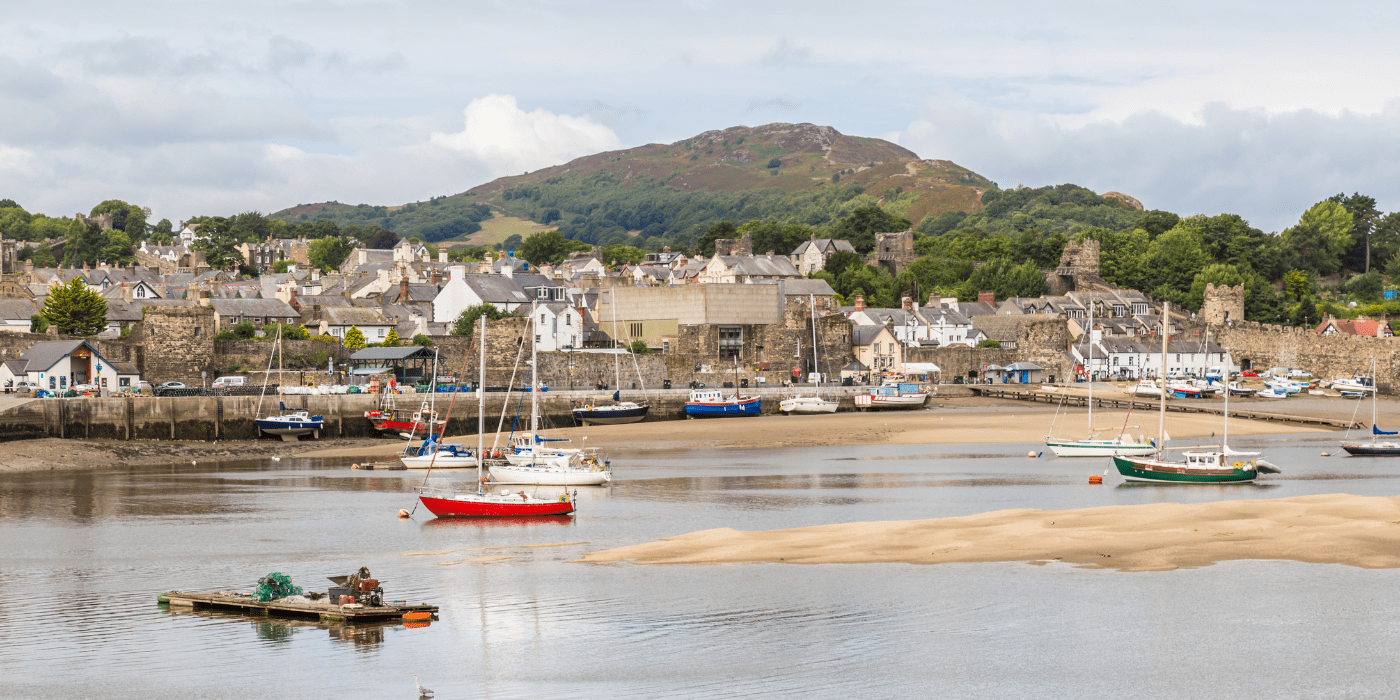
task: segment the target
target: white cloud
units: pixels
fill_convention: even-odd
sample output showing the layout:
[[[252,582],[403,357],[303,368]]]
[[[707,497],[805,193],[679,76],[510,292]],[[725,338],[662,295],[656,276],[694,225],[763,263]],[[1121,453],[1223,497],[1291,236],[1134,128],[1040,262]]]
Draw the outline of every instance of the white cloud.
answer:
[[[1140,199],[1145,206],[1189,214],[1237,213],[1264,230],[1279,230],[1294,223],[1306,207],[1336,193],[1358,191],[1376,197],[1383,209],[1400,208],[1400,103],[1393,102],[1371,115],[1345,111],[1334,116],[1310,110],[1275,112],[1207,104],[1186,120],[1151,111],[1079,124],[1043,114],[986,108],[959,97],[928,96],[920,103],[919,116],[899,135],[898,142],[928,158],[948,158],[1005,186],[1074,183],[1102,192],[1115,189]]]
[[[458,151],[467,156],[481,161],[496,175],[513,174],[558,164],[580,156],[621,148],[621,142],[610,128],[589,118],[552,113],[541,108],[528,113],[520,109],[514,96],[493,94],[473,100],[464,111],[465,121],[463,132],[432,134],[431,141],[437,145]]]

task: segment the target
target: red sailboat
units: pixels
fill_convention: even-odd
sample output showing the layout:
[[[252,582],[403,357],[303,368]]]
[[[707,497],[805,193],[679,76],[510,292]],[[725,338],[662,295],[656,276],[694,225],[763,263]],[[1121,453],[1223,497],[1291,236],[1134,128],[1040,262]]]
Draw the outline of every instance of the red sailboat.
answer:
[[[566,491],[554,500],[531,496],[522,491],[512,493],[506,488],[495,494],[486,493],[483,489],[482,459],[477,462],[478,473],[475,492],[431,492],[420,489],[420,501],[426,509],[438,517],[495,517],[556,516],[572,514],[575,509],[574,500]],[[485,345],[485,314],[481,318],[481,376],[478,385],[479,408],[478,455],[484,455],[484,422],[485,410],[484,393],[481,389],[484,383]],[[449,420],[456,393],[448,409]]]

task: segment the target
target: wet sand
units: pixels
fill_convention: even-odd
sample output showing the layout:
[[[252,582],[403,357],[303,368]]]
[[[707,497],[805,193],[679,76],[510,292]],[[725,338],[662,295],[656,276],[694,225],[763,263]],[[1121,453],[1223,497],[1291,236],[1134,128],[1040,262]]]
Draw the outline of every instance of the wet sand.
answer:
[[[966,562],[1026,562],[1036,564],[1061,561],[1088,568],[1109,568],[1124,571],[1156,571],[1205,566],[1227,560],[1279,560],[1339,564],[1364,568],[1400,568],[1400,497],[1368,497],[1334,494],[1267,500],[1243,500],[1193,504],[1165,503],[1052,511],[1021,509],[934,520],[865,522],[752,532],[724,528],[701,531],[643,544],[589,553],[577,561],[584,563],[704,564],[769,563],[821,564],[894,563],[927,564]]]
[[[270,439],[253,441],[132,441],[44,438],[40,439],[8,441],[0,445],[0,472],[85,469],[223,460],[256,459],[276,456],[287,457],[307,456],[311,452],[344,452],[346,456],[368,455],[402,448],[403,440],[363,438],[331,438],[293,443]]]

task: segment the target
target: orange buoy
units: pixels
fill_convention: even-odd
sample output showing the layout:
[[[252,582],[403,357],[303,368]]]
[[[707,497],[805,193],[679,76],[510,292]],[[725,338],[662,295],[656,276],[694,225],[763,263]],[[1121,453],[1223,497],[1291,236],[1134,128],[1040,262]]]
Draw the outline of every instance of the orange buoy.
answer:
[[[1103,484],[1103,476],[1094,475],[1089,477],[1089,484]]]
[[[410,512],[406,509],[401,509],[398,513],[398,517],[401,519],[406,519],[410,517]]]
[[[403,615],[403,620],[427,620],[431,618],[431,613],[425,612],[410,612]]]

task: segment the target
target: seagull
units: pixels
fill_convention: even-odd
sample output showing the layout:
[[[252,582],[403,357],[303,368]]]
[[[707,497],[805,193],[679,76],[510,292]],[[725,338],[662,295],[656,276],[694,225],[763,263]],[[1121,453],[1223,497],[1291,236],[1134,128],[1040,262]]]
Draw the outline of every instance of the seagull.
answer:
[[[417,678],[416,674],[412,676],[414,678],[416,687],[419,692],[420,697],[432,697],[435,693],[430,689],[426,688],[419,684]]]

